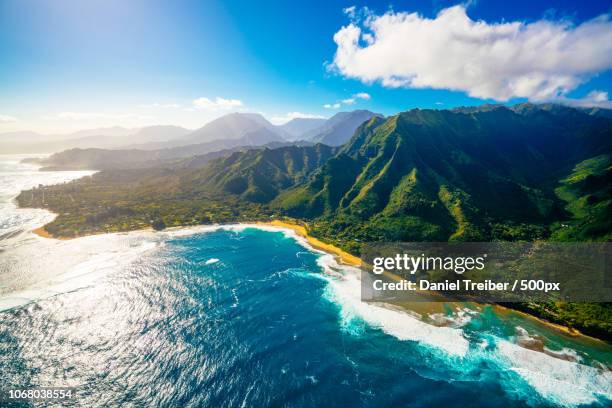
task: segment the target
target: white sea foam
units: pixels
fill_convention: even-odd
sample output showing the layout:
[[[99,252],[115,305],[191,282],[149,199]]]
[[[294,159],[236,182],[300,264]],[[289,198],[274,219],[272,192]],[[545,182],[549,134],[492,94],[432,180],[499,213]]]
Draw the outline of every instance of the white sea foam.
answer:
[[[135,240],[127,235],[113,234],[106,234],[81,238],[70,241],[47,240],[29,245],[23,245],[16,249],[14,259],[0,259],[0,268],[4,268],[5,263],[11,263],[12,268],[32,271],[36,274],[38,279],[20,289],[0,295],[0,311],[22,306],[37,301],[90,286],[95,284],[97,280],[113,272],[121,270],[138,259],[144,254],[158,247],[158,243],[149,240],[151,236],[143,235]],[[16,284],[23,283],[19,280]]]
[[[418,318],[400,309],[396,309],[384,304],[367,303],[361,300],[361,288],[360,273],[357,268],[338,265],[332,255],[323,255],[318,260],[319,265],[331,276],[326,294],[330,299],[341,306],[341,317],[344,321],[343,325],[348,325],[352,319],[361,319],[370,326],[379,328],[386,333],[402,340],[415,341],[427,345],[433,346],[455,356],[465,356],[468,351],[469,345],[468,341],[463,335],[461,330],[449,327],[437,327],[424,322]]]
[[[517,373],[524,379],[539,393],[556,404],[564,406],[573,406],[592,403],[600,397],[612,399],[612,375],[610,371],[568,361],[553,357],[546,354],[521,347],[508,341],[500,339],[497,343],[497,350],[510,366],[513,371]]]
[[[472,316],[478,312],[467,308],[458,308],[455,312],[451,314],[437,313],[432,313],[427,316],[435,325],[440,326],[444,326],[461,327],[466,325],[472,320]]]
[[[544,347],[544,353],[554,357],[570,361],[579,362],[583,359],[575,350],[565,347],[560,350],[554,350]]]

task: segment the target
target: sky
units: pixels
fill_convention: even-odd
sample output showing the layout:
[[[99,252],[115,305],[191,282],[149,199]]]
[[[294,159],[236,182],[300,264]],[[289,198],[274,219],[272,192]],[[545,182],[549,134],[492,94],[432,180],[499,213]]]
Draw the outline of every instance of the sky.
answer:
[[[117,125],[129,128],[168,123],[194,129],[219,116],[236,111],[260,112],[274,123],[282,123],[294,117],[328,117],[340,111],[366,109],[387,115],[414,108],[447,108],[488,103],[557,102],[571,105],[612,107],[612,4],[609,0],[544,2],[536,0],[455,2],[446,0],[408,1],[256,1],[58,0],[1,0],[0,5],[0,132],[30,130],[45,133],[65,133],[83,129]]]

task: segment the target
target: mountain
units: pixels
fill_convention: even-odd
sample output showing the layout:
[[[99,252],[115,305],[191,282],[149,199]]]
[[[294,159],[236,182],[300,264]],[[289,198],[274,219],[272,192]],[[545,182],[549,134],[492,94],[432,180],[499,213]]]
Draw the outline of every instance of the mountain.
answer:
[[[144,145],[161,141],[167,141],[179,138],[187,134],[190,130],[174,126],[150,126],[138,129],[128,129],[120,127],[111,127],[95,129],[88,129],[66,134],[41,134],[33,132],[15,132],[0,134],[0,148],[3,152],[12,153],[50,153],[73,148],[103,148],[110,149],[124,147],[132,145]]]
[[[179,160],[192,160],[191,170],[206,163],[196,174],[171,174],[172,184],[178,184],[184,195],[195,191],[208,191],[213,200],[229,194],[243,201],[267,205],[271,211],[301,219],[314,220],[316,232],[342,245],[364,241],[391,240],[418,240],[423,241],[557,238],[562,239],[603,239],[610,234],[605,222],[610,210],[610,172],[612,152],[612,119],[563,106],[522,104],[511,107],[493,106],[447,110],[412,110],[387,118],[373,116],[358,128],[348,143],[335,149],[326,149],[321,146],[288,147],[276,142],[282,148],[251,150],[238,146],[252,142],[253,132],[239,138],[153,151],[73,151],[51,156],[42,165],[59,167],[77,163],[87,168],[115,169],[164,166],[174,173],[185,167],[174,165]],[[222,144],[227,153],[213,162],[187,158],[209,153]]]
[[[314,118],[295,118],[284,124],[285,125],[277,126],[281,129],[288,135],[287,140],[297,140],[304,139],[304,135],[308,132],[312,131],[324,125],[327,121],[326,119]]]
[[[62,151],[43,158],[32,158],[24,159],[23,162],[39,164],[43,170],[104,170],[117,169],[148,168],[170,164],[166,162],[204,155],[208,157],[215,152],[228,152],[251,149],[264,146],[281,147],[291,144],[300,145],[312,145],[308,142],[285,142],[269,136],[267,129],[260,129],[237,139],[224,139],[203,143],[151,150],[143,148],[121,149],[75,148]],[[147,147],[155,144],[151,143],[139,146]],[[200,162],[196,160],[191,163]]]
[[[47,158],[28,160],[42,165],[45,169],[112,169],[153,167],[164,161],[183,158],[242,147],[257,147],[273,143],[282,144],[287,143],[283,137],[284,131],[278,129],[259,114],[235,113],[223,116],[192,132],[184,128],[173,126],[154,126],[143,128],[128,137],[118,139],[90,137],[85,139],[70,142],[74,148],[54,154]],[[92,147],[101,145],[105,148]]]
[[[93,145],[101,145],[104,147],[113,147],[112,141],[115,137],[109,137],[101,134],[97,136],[80,136],[73,134],[51,135],[45,135],[33,132],[9,132],[11,133],[0,134],[0,151],[11,154],[22,153],[49,153],[80,146],[85,147],[89,147]]]
[[[271,203],[294,217],[327,219],[330,231],[340,228],[344,235],[366,240],[485,240],[493,238],[524,239],[541,236],[559,220],[573,218],[566,208],[568,200],[561,198],[555,190],[578,169],[593,160],[597,161],[597,181],[591,177],[593,183],[602,183],[608,177],[612,150],[612,121],[604,117],[590,115],[577,109],[524,104],[510,108],[495,106],[447,111],[413,110],[385,119],[374,117],[358,129],[352,139],[307,182],[282,193]],[[589,209],[574,217],[594,211],[601,215],[609,206],[609,194],[590,195],[589,190],[573,193],[575,201],[581,197]],[[609,229],[591,234],[591,238],[610,234]]]
[[[142,128],[124,138],[122,142],[121,148],[146,148],[152,144],[160,142],[166,142],[182,138],[188,134],[190,130],[181,127],[168,125],[158,125],[156,126],[150,126]]]
[[[117,126],[112,126],[110,127],[106,127],[90,129],[86,129],[77,131],[64,135],[59,135],[51,136],[51,138],[64,139],[78,139],[101,135],[116,138],[125,137],[134,133],[136,130]]]
[[[183,225],[207,222],[227,222],[245,219],[259,219],[270,213],[263,204],[278,195],[280,191],[307,180],[310,175],[335,153],[335,149],[326,145],[300,146],[291,145],[272,149],[265,148],[225,154],[215,159],[217,152],[202,156],[191,157],[170,165],[166,162],[158,166],[147,168],[113,169],[100,171],[92,176],[67,183],[50,186],[41,186],[20,194],[17,200],[22,206],[40,206],[59,212],[53,224],[45,227],[51,232],[60,236],[73,236],[82,232],[113,231],[138,228],[150,225],[151,220],[162,219],[166,225]]]
[[[326,144],[332,146],[340,146],[347,142],[353,135],[355,131],[361,124],[375,116],[382,116],[366,110],[356,110],[354,111],[337,113],[329,119],[321,126],[305,133],[302,138],[309,141]]]
[[[200,172],[192,175],[190,179],[186,179],[187,184],[196,180],[204,181],[204,185],[211,190],[237,195],[242,199],[258,203],[265,203],[277,196],[281,191],[302,182],[333,155],[335,149],[326,145],[319,144],[312,146],[289,146],[273,149],[248,150],[243,152],[237,152],[226,158],[219,159],[212,162]]]
[[[597,107],[593,107],[591,108],[583,108],[584,111],[591,115],[596,116],[601,116],[606,117],[612,119],[612,109],[608,109]]]
[[[225,139],[239,139],[251,135],[250,138],[255,138],[260,142],[265,140],[265,142],[280,141],[284,141],[284,132],[273,125],[265,119],[262,115],[254,113],[231,113],[210,122],[189,134],[180,141],[185,144],[202,143]]]
[[[33,163],[42,166],[41,170],[109,170],[151,168],[161,166],[184,167],[194,168],[202,165],[212,158],[221,157],[236,151],[241,151],[266,147],[272,149],[288,146],[312,146],[313,143],[304,141],[296,142],[275,141],[269,142],[265,134],[262,135],[257,131],[238,139],[232,139],[216,140],[205,143],[153,150],[139,149],[119,149],[77,148],[69,149],[41,158],[28,158],[21,160],[26,163]],[[141,146],[150,146],[149,143]]]
[[[295,119],[282,126],[274,126],[261,115],[254,113],[232,113],[221,117],[193,131],[175,126],[150,126],[137,129],[129,129],[114,127],[85,130],[63,135],[44,135],[33,132],[15,132],[0,134],[0,150],[7,153],[53,153],[73,148],[87,149],[93,148],[100,149],[144,150],[155,151],[195,145],[201,145],[196,154],[203,154],[214,151],[242,146],[261,146],[271,143],[283,143],[289,140],[305,140],[315,143],[319,142],[330,145],[340,145],[352,135],[357,126],[375,114],[367,111],[341,112],[328,120],[301,118]],[[184,156],[181,154],[174,157]]]

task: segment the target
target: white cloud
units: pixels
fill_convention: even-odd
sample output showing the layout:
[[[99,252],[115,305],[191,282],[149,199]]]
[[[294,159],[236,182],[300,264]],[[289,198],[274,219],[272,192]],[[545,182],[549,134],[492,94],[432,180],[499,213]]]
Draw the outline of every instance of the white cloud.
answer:
[[[371,98],[371,97],[368,93],[362,92],[361,92],[353,95],[353,98],[363,99],[364,100],[370,100]]]
[[[329,104],[324,104],[323,107],[327,109],[339,109],[341,107],[341,103],[337,103],[331,104],[327,103]]]
[[[360,21],[353,21],[339,30],[334,36],[337,47],[332,67],[343,76],[358,79],[366,83],[378,82],[387,87],[432,88],[465,91],[472,97],[489,98],[504,101],[514,97],[521,97],[537,101],[563,96],[597,73],[612,68],[612,22],[609,15],[604,15],[576,26],[567,21],[540,20],[531,23],[515,22],[490,23],[469,19],[465,4],[444,9],[433,19],[422,17],[416,13],[388,12],[379,16],[371,14]]]
[[[0,124],[9,123],[13,123],[18,121],[18,119],[14,117],[8,115],[4,115],[0,114]]]
[[[356,6],[351,6],[343,9],[343,13],[350,17],[350,18],[354,18],[356,15]]]
[[[276,116],[271,117],[270,120],[273,124],[278,125],[286,123],[293,119],[299,118],[324,119],[324,116],[306,113],[298,112],[289,112],[284,115]]]
[[[584,97],[579,99],[575,98],[568,98],[564,97],[558,98],[550,101],[552,102],[561,103],[566,105],[578,107],[599,107],[608,109],[612,109],[612,101],[609,100],[608,92],[597,90],[593,90]]]
[[[194,100],[193,104],[195,108],[209,110],[224,110],[236,108],[239,108],[243,106],[243,101],[236,99],[228,99],[217,97],[213,100],[205,97],[201,97]]]
[[[372,98],[368,93],[362,92],[359,93],[354,94],[349,98],[343,99],[332,104],[328,103],[323,105],[324,108],[329,109],[339,109],[343,105],[353,105],[357,103],[359,99],[368,101]]]

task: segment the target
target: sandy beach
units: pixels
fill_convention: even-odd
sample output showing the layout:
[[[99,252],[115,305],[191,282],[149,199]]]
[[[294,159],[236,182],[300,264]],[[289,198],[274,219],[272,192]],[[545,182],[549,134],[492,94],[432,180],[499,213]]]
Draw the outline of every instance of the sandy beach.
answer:
[[[352,266],[360,267],[362,264],[361,259],[333,245],[325,243],[309,235],[305,226],[287,221],[274,220],[269,222],[256,222],[257,225],[278,227],[292,230],[301,237],[305,238],[312,247],[334,255],[343,263]]]

